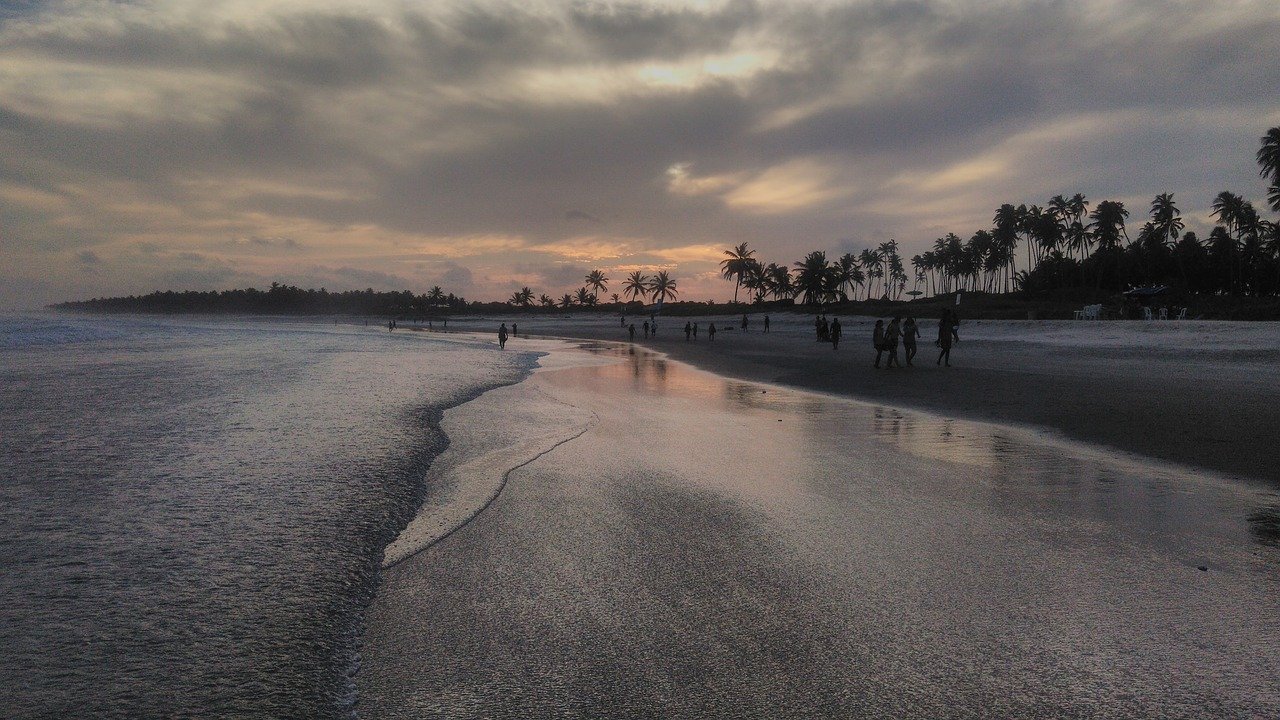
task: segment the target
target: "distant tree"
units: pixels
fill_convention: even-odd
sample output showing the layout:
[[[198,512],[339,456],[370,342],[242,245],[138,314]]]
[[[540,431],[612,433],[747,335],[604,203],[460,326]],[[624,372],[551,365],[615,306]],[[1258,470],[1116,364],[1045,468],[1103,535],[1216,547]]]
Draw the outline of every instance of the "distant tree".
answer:
[[[738,303],[738,290],[750,267],[754,251],[748,250],[748,246],[745,242],[723,253],[727,258],[720,262],[722,278],[735,280],[735,288],[734,303]]]
[[[562,296],[559,302],[561,307],[567,309],[571,307],[574,303],[574,296],[570,294],[566,294]]]
[[[826,258],[826,253],[822,251],[813,251],[800,261],[796,262],[796,275],[794,281],[794,291],[803,298],[804,304],[811,305],[819,304],[827,299],[829,290],[833,287],[833,274]]]
[[[585,277],[586,287],[591,290],[592,294],[598,297],[598,293],[602,293],[607,291],[607,283],[609,279],[604,274],[602,270],[591,270]]]
[[[678,294],[676,281],[670,277],[668,271],[662,270],[657,272],[650,282],[649,286],[649,290],[653,298],[658,302],[664,302],[668,299],[674,299]]]
[[[639,300],[643,302],[647,296],[649,291],[649,278],[638,269],[629,274],[624,282],[624,295],[629,296],[632,301]]]

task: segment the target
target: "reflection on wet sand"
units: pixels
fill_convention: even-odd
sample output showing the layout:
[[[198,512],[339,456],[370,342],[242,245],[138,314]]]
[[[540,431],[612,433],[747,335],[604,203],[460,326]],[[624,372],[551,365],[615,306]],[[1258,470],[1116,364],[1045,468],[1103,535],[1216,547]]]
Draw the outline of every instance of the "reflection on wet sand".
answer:
[[[1266,494],[1248,485],[1206,475],[1190,469],[1158,464],[1065,442],[1028,430],[962,420],[726,378],[685,366],[641,347],[587,342],[580,347],[598,355],[620,358],[622,362],[574,370],[579,382],[595,383],[602,389],[622,381],[645,397],[678,397],[702,403],[723,403],[735,411],[777,415],[779,425],[770,438],[753,437],[750,442],[774,446],[776,458],[786,458],[797,467],[829,454],[832,438],[871,442],[875,463],[892,479],[907,482],[945,482],[952,494],[986,493],[986,502],[1010,511],[1063,513],[1155,531],[1178,533],[1207,507],[1232,513],[1242,534],[1270,548],[1280,547],[1280,504],[1268,503]],[[907,465],[905,457],[942,469],[939,477],[908,477],[893,468]],[[783,482],[782,473],[776,473],[773,481]]]

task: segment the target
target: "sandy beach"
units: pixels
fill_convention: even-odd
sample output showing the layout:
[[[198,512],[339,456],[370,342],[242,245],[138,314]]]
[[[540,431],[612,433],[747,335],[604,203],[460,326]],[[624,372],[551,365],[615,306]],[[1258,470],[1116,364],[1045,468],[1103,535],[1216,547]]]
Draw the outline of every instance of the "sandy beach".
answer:
[[[952,352],[952,368],[935,367],[936,320],[922,320],[920,352],[915,368],[888,371],[872,368],[871,318],[841,318],[845,335],[838,351],[814,340],[811,314],[773,314],[770,334],[763,334],[762,315],[752,314],[748,333],[739,328],[741,317],[659,318],[660,334],[644,341],[637,321],[637,343],[719,374],[929,410],[952,416],[1052,429],[1074,439],[1181,464],[1280,483],[1280,443],[1275,442],[1275,424],[1280,418],[1280,323],[1194,321],[1170,322],[964,321],[960,341]],[[515,318],[523,334],[622,341],[627,338],[616,317],[585,316]],[[451,327],[485,331],[510,317],[454,322]],[[698,322],[702,331],[697,342],[686,342],[681,329],[687,320]],[[712,321],[721,329],[714,343],[707,342],[705,329]]]
[[[531,443],[429,490],[426,509],[460,496],[480,502],[468,516],[418,527],[418,547],[390,556],[366,624],[359,710],[368,717],[1268,717],[1280,712],[1280,620],[1275,603],[1277,496],[1267,485],[1161,463],[1039,432],[721,377],[637,348],[588,344],[586,351],[552,351],[552,369],[447,412],[444,428],[470,428],[458,456],[440,458],[440,477],[508,443],[509,427],[489,432],[499,415],[535,432]],[[476,482],[490,490],[459,491],[457,484]]]

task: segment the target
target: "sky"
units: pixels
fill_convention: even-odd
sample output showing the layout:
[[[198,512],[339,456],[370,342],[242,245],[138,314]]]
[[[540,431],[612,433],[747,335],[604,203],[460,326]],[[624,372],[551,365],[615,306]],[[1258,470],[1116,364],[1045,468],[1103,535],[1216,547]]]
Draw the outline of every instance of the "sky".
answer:
[[[990,225],[995,208],[1004,202],[1045,204],[1056,193],[1123,201],[1136,229],[1155,194],[1172,191],[1191,229],[1207,230],[1213,195],[1229,189],[1264,207],[1265,184],[1253,159],[1264,131],[1280,124],[1280,3],[1274,0],[1006,2],[1002,0],[635,2],[486,2],[175,0],[166,2],[0,1],[0,309],[28,308],[54,301],[175,289],[264,287],[275,281],[307,287],[425,291],[434,284],[469,299],[504,299],[523,286],[555,296],[578,288],[589,269],[604,269],[616,291],[629,271],[670,270],[684,300],[724,300],[734,291],[717,273],[724,249],[746,241],[762,261],[791,264],[813,249],[837,256],[895,238],[908,258],[950,231],[965,237]]]

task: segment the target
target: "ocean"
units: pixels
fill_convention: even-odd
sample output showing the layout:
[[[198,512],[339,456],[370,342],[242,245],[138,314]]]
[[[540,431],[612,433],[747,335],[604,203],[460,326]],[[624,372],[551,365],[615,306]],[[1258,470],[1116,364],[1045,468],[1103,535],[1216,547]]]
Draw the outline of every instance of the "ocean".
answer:
[[[383,549],[417,512],[429,464],[448,444],[439,426],[443,410],[525,377],[537,363],[534,352],[497,352],[494,345],[384,328],[317,321],[32,315],[0,317],[0,596],[5,599],[0,634],[0,716],[7,718],[230,716],[340,718],[354,716],[363,614],[373,594]]]

